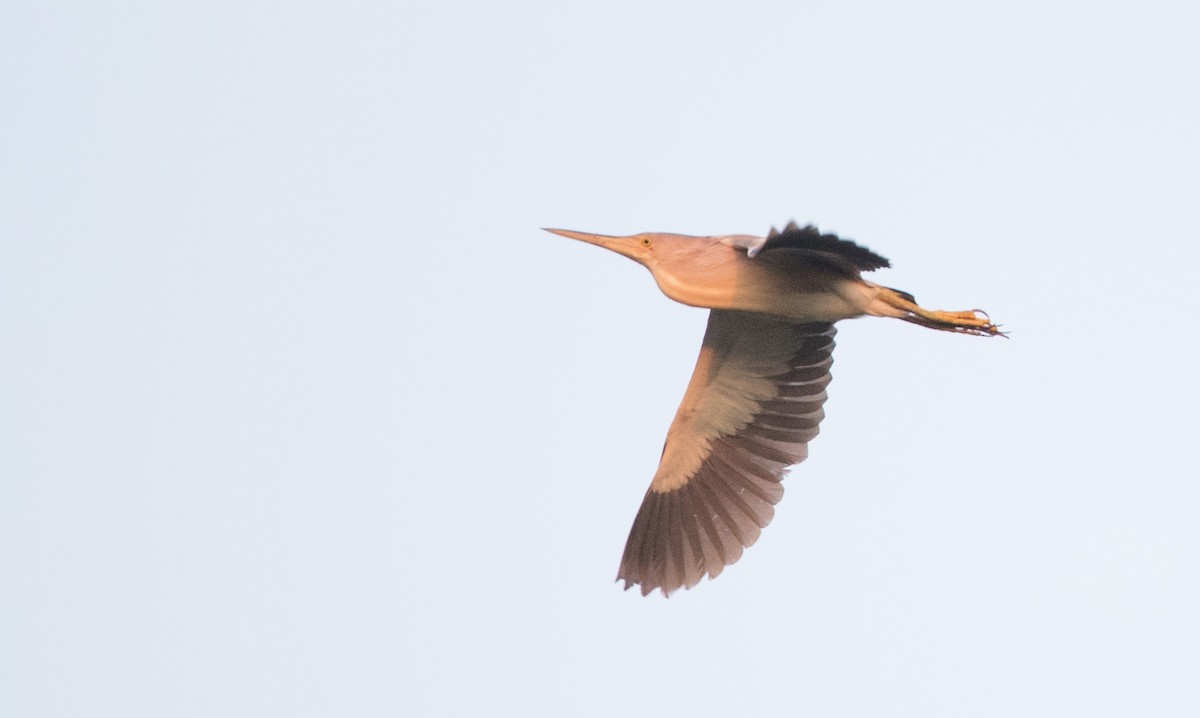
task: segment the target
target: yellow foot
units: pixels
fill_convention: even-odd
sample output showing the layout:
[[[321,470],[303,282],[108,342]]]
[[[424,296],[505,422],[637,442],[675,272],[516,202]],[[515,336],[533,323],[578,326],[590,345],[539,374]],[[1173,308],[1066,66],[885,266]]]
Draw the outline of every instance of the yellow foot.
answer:
[[[981,310],[973,310],[952,312],[931,310],[915,307],[909,315],[901,318],[905,320],[935,329],[984,336],[1005,336],[997,324],[992,323],[989,316]]]
[[[913,323],[939,330],[983,336],[1006,336],[1006,333],[1000,330],[999,325],[992,323],[987,313],[981,310],[951,311],[926,310],[894,290],[882,288],[879,298],[889,305],[904,312],[897,318]]]

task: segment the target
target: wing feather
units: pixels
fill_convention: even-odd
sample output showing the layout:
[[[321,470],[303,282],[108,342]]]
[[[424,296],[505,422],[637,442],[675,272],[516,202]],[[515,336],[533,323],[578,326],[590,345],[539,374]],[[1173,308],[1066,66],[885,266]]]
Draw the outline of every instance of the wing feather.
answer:
[[[618,576],[628,588],[639,584],[643,595],[659,588],[664,595],[695,585],[705,575],[714,578],[753,544],[774,516],[774,506],[784,494],[781,482],[788,467],[807,458],[807,443],[816,436],[823,417],[835,329],[831,323],[798,325],[746,313],[713,309],[694,375],[668,434],[660,465],[633,523]]]
[[[711,578],[719,575],[726,563],[724,551],[719,534],[713,521],[714,516],[699,491],[685,492],[687,496],[694,506],[694,512],[691,517],[700,528],[703,541],[703,551],[705,566],[705,571]],[[648,593],[643,582],[643,594]]]
[[[777,250],[792,250],[806,253],[832,263],[847,267],[855,273],[890,267],[890,261],[865,247],[831,233],[823,233],[812,223],[801,228],[794,222],[790,222],[781,233],[773,228],[760,246],[748,250],[748,254],[752,257]]]

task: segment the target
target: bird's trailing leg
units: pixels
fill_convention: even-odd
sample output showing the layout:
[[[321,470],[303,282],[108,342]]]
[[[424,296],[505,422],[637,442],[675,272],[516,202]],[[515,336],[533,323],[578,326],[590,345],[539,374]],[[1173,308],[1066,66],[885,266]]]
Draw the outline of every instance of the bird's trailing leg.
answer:
[[[905,321],[934,329],[983,336],[1005,335],[997,325],[991,322],[990,317],[983,310],[951,311],[928,310],[918,306],[911,295],[884,287],[879,287],[880,292],[877,298],[890,307],[901,311],[894,315]]]

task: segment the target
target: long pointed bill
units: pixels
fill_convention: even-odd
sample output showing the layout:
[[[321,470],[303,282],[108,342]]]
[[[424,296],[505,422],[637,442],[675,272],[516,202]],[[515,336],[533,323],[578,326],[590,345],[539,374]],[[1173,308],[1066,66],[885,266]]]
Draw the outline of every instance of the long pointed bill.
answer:
[[[594,234],[562,229],[548,228],[542,228],[547,232],[603,247],[633,259],[633,245],[630,237],[622,237]]]

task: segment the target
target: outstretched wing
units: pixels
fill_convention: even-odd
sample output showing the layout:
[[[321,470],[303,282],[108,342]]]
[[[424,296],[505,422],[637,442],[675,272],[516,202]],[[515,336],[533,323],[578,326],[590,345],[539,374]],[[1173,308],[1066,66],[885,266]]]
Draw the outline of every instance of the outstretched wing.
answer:
[[[798,325],[743,312],[712,309],[697,366],[666,439],[661,462],[631,529],[618,576],[627,589],[637,583],[644,595],[659,587],[665,596],[682,587],[691,588],[706,574],[715,578],[726,566],[736,561],[770,521],[783,492],[781,482],[787,468],[807,457],[807,443],[818,433],[832,361],[834,326],[828,323]]]

